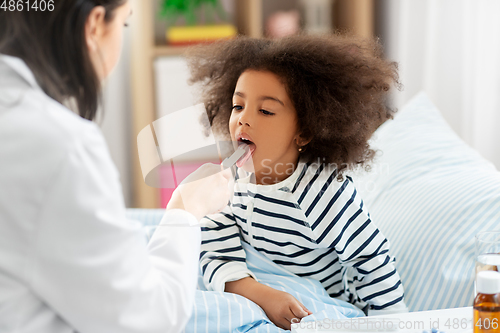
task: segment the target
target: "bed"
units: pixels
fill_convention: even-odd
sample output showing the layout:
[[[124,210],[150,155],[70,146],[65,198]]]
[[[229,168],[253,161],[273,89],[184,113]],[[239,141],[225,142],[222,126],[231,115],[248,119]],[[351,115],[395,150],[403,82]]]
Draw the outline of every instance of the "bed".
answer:
[[[474,255],[474,237],[480,230],[500,230],[500,173],[495,167],[462,141],[445,122],[439,111],[424,93],[420,93],[398,112],[395,118],[382,125],[374,134],[371,144],[378,152],[370,172],[356,171],[351,174],[355,184],[369,210],[372,219],[391,242],[391,254],[396,257],[396,264],[405,288],[406,303],[410,311],[418,311],[471,306],[473,297]],[[270,323],[260,308],[251,302],[237,295],[204,291],[204,284],[200,280],[193,317],[186,328],[186,332],[283,332]],[[305,320],[357,317],[363,314],[351,306],[327,297],[318,284],[282,271],[251,248],[246,247],[251,267],[265,283],[293,294],[315,313]],[[164,214],[162,210],[128,209],[129,218],[141,221],[149,234]]]

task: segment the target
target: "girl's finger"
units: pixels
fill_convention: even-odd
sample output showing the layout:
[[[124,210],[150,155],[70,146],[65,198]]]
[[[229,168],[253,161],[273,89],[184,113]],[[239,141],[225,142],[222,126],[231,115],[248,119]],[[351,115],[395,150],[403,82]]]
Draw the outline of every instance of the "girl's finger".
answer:
[[[305,310],[302,304],[300,304],[297,300],[296,304],[294,304],[290,305],[290,309],[294,316],[300,319],[309,315],[309,312],[306,308]]]
[[[301,304],[302,307],[304,311],[305,311],[309,314],[308,315],[314,314],[312,312],[308,310],[305,306]]]
[[[286,319],[286,329],[289,330],[291,329],[291,325],[293,324],[300,323],[301,318],[294,314],[290,307],[290,311],[284,315],[284,319]]]
[[[285,319],[287,323],[292,323],[298,320],[300,321],[300,319],[296,318],[294,314],[290,311],[287,315],[284,316],[284,320]]]
[[[290,330],[291,329],[291,325],[289,320],[285,317],[279,322],[276,322],[275,325],[282,329],[286,330]]]
[[[303,309],[304,311],[308,313],[308,315],[314,314],[306,308],[301,302],[297,301]]]

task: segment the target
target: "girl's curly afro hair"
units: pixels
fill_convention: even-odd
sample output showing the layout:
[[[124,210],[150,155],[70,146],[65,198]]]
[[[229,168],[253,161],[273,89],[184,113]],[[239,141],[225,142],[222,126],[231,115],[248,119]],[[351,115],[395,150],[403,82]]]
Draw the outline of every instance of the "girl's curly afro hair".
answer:
[[[299,35],[275,40],[241,37],[231,40],[192,48],[186,53],[191,74],[190,83],[200,83],[202,90],[202,100],[205,104],[211,128],[217,133],[228,136],[233,94],[238,78],[246,69],[269,71],[281,78],[297,113],[299,130],[304,138],[311,139],[300,156],[303,160],[310,161],[318,160],[324,163],[333,163],[337,166],[340,178],[344,170],[363,165],[372,159],[375,153],[368,145],[368,141],[375,129],[392,116],[394,112],[388,106],[388,97],[391,86],[400,87],[396,63],[384,59],[381,44],[376,40],[366,40],[354,36],[338,35],[319,36]]]

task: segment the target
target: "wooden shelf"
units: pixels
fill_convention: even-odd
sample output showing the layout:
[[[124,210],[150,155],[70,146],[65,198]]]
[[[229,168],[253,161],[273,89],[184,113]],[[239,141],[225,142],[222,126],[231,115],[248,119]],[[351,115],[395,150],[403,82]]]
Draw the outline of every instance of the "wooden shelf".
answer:
[[[143,178],[138,155],[137,144],[137,135],[142,129],[152,123],[155,119],[154,76],[152,62],[152,52],[154,45],[153,18],[154,20],[153,0],[132,0],[131,2],[133,13],[131,20],[131,24],[134,28],[132,32],[131,55],[132,61],[131,66],[132,100],[132,136],[131,141],[133,166],[132,164],[133,184],[133,207],[142,208],[155,208],[159,207],[160,200],[157,190],[146,185]]]
[[[166,45],[164,46],[155,46],[152,53],[153,57],[170,56],[177,56],[181,55],[186,51],[187,47],[183,46],[170,46]]]

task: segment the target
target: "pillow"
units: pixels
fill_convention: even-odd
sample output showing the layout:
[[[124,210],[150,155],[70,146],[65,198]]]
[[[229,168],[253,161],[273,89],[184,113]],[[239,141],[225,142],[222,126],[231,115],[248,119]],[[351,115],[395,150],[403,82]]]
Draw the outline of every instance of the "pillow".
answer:
[[[378,151],[370,172],[354,175],[354,181],[370,213],[371,218],[391,243],[391,254],[396,257],[396,262],[405,290],[406,303],[411,311],[471,306],[473,301],[474,257],[474,236],[481,230],[500,230],[500,174],[493,165],[464,143],[451,129],[425,94],[421,93],[415,97],[396,115],[394,120],[386,122],[375,132],[371,145]]]

